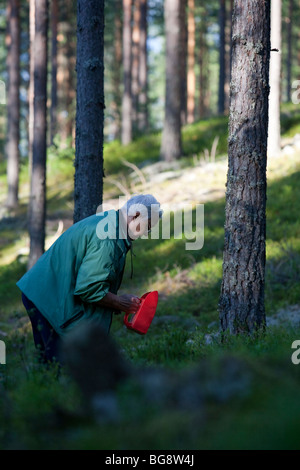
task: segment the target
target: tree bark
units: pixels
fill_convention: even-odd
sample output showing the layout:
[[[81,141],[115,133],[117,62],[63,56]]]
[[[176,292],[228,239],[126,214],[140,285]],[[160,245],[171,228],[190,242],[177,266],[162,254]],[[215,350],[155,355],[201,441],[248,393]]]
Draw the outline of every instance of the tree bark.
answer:
[[[68,20],[68,26],[66,30],[66,38],[67,42],[66,47],[67,70],[66,83],[66,103],[67,117],[65,126],[67,139],[71,140],[70,146],[74,140],[75,114],[74,103],[76,100],[75,81],[73,72],[76,67],[76,42],[74,39],[74,33],[75,27],[73,17],[74,19],[74,5],[73,0],[67,0],[66,4]]]
[[[195,4],[195,0],[188,0],[188,63],[187,86],[187,123],[192,124],[195,119],[195,98],[196,88],[195,65]]]
[[[15,209],[18,205],[19,179],[19,148],[20,132],[19,128],[20,110],[19,89],[20,85],[20,7],[19,0],[10,0],[8,4],[8,14],[9,44],[7,58],[8,79],[7,102],[7,139],[6,144],[7,166],[7,182],[8,186],[7,207]]]
[[[199,109],[198,113],[200,118],[204,118],[208,114],[209,106],[210,96],[208,88],[209,64],[207,59],[208,51],[207,40],[206,42],[207,29],[206,10],[202,9],[202,15],[199,30],[199,45],[198,52],[199,74]]]
[[[220,318],[222,330],[231,334],[250,333],[265,326],[264,286],[265,282],[266,197],[267,135],[268,123],[269,71],[270,45],[270,0],[235,0],[233,18],[233,48],[231,94],[231,106],[229,124],[228,155],[229,161],[227,181],[225,233],[223,268],[223,276],[219,306]]]
[[[181,95],[180,72],[179,68],[181,53],[180,26],[181,26],[180,13],[180,0],[165,0],[165,13],[166,49],[166,78],[165,101],[165,113],[164,124],[160,154],[162,159],[166,161],[171,161],[180,158],[182,152],[181,129]]]
[[[114,23],[114,61],[112,81],[113,95],[113,100],[111,104],[113,115],[113,119],[114,139],[121,139],[121,105],[122,101],[121,90],[121,77],[122,55],[122,21],[121,17],[122,5],[122,0],[117,0],[115,12]]]
[[[51,11],[51,26],[52,38],[51,62],[52,66],[51,71],[51,99],[50,122],[50,143],[52,146],[55,137],[57,124],[57,43],[58,21],[58,0],[52,0]]]
[[[300,68],[300,31],[298,28],[297,35],[297,45],[298,43],[297,52],[297,59],[298,71]]]
[[[135,134],[138,126],[137,118],[138,119],[139,88],[139,72],[140,50],[140,23],[141,17],[140,0],[135,0],[134,3],[133,24],[132,37],[132,100],[132,114],[133,130]]]
[[[132,11],[132,0],[123,0],[123,63],[124,85],[122,104],[122,129],[121,140],[123,145],[128,145],[132,140],[132,49],[131,45],[132,39],[132,29],[131,25]]]
[[[232,18],[233,4],[233,0],[226,1],[225,5],[226,7],[226,16],[225,39],[225,83],[224,87],[225,97],[225,112],[226,116],[229,112],[230,102],[230,91],[231,69],[231,59],[232,43],[231,39],[232,35]]]
[[[148,25],[147,15],[148,9],[148,0],[140,0],[141,15],[140,20],[140,49],[139,72],[139,104],[138,127],[140,131],[144,131],[148,129],[149,124],[148,107],[148,51],[147,47]]]
[[[59,134],[62,148],[66,148],[71,145],[74,145],[75,110],[76,94],[76,87],[74,73],[76,66],[76,40],[74,36],[74,31],[76,31],[76,12],[77,4],[71,0],[65,0],[59,4],[59,14],[58,33],[57,37],[58,41],[57,58],[57,98],[60,112],[57,115],[57,133]]]
[[[78,0],[77,9],[77,97],[76,124],[76,147],[75,164],[74,223],[95,213],[98,206],[102,204],[103,186],[103,143],[104,99],[104,0]]]
[[[271,7],[271,48],[280,50],[279,52],[273,51],[271,52],[270,63],[270,85],[269,108],[269,119],[268,142],[268,156],[275,156],[279,154],[281,149],[281,137],[280,114],[281,92],[281,45],[282,23],[282,0],[272,0]]]
[[[31,176],[32,170],[33,137],[34,133],[34,51],[35,25],[35,0],[29,0],[29,26],[30,34],[29,32],[30,40],[30,55],[29,73],[30,77],[28,95],[29,114],[28,123],[28,138],[29,140],[28,145],[28,157],[29,163],[28,168],[30,177]],[[28,210],[28,216],[30,216],[30,204]]]
[[[181,21],[181,55],[180,59],[181,91],[181,124],[184,125],[187,123],[187,40],[188,36],[187,25],[187,0],[182,0],[180,7],[181,7],[181,11],[180,15]]]
[[[287,102],[291,102],[292,76],[292,65],[293,51],[292,47],[293,47],[292,41],[293,25],[293,0],[289,0],[288,5],[287,31],[287,86]]]
[[[48,40],[48,0],[35,0],[35,32],[33,45],[34,63],[34,118],[32,167],[29,218],[30,252],[28,264],[28,268],[32,267],[44,251],[45,239],[46,198],[46,176],[47,126],[47,60],[48,56],[47,52]]]
[[[220,42],[219,49],[220,47],[219,54],[219,83],[218,106],[218,113],[222,115],[225,110],[225,80],[226,74],[225,76],[226,71],[225,66],[225,37],[226,15],[226,7],[225,0],[220,0],[219,16]]]

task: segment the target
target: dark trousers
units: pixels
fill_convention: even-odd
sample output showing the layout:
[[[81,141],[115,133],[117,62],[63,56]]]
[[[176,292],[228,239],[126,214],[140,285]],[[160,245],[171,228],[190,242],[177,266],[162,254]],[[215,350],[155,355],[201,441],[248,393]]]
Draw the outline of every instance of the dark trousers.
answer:
[[[60,361],[60,356],[59,352],[60,348],[60,338],[59,336],[47,320],[41,313],[33,303],[22,293],[22,300],[25,308],[29,316],[31,322],[33,334],[35,345],[39,353],[39,358],[42,363],[56,362],[59,363]]]

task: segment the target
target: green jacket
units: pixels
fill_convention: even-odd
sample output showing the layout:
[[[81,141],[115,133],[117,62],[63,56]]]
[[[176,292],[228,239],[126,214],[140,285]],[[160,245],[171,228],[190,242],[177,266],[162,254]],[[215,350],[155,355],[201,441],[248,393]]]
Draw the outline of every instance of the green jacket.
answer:
[[[114,210],[91,216],[75,224],[63,233],[49,249],[45,252],[31,269],[18,281],[17,286],[45,317],[59,335],[63,335],[72,327],[76,325],[82,320],[95,319],[109,332],[113,311],[108,308],[100,307],[94,304],[101,300],[109,291],[116,294],[121,284],[125,265],[126,255],[131,246],[131,242],[126,239],[119,238],[119,212]],[[97,231],[101,222],[103,228],[107,215],[110,221],[105,232],[111,231],[116,233],[117,239],[99,239]]]

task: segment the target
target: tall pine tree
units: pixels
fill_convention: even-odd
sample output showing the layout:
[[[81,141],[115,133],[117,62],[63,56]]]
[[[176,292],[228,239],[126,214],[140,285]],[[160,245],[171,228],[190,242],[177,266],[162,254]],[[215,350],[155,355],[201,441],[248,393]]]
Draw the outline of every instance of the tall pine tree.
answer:
[[[180,16],[181,12],[180,4],[180,0],[165,0],[165,11],[166,51],[166,74],[165,97],[165,115],[160,154],[162,159],[166,161],[171,161],[180,158],[182,151],[181,128],[181,97],[182,95],[180,77],[181,79],[180,68],[181,46],[182,43],[180,30],[181,26],[181,20]]]
[[[29,216],[30,252],[28,263],[28,268],[32,267],[44,251],[45,241],[46,196],[46,177],[47,127],[47,77],[48,23],[48,0],[31,0],[35,2],[35,25],[32,54],[34,58],[33,75],[34,79],[33,94],[34,99],[33,108],[33,142],[30,197]]]
[[[75,192],[74,223],[82,219],[96,213],[97,207],[102,203],[103,189],[103,140],[104,102],[104,0],[78,0],[77,9],[77,99],[76,122],[76,147],[75,170]]]
[[[7,101],[7,138],[6,145],[7,167],[7,177],[8,189],[7,206],[14,209],[18,204],[19,178],[19,150],[20,130],[19,126],[20,116],[20,101],[19,97],[20,77],[20,0],[9,0],[7,8],[8,14],[8,34],[9,42],[8,47],[7,62],[8,76],[9,80],[8,84]]]
[[[223,267],[223,278],[219,305],[222,330],[234,334],[245,332],[250,333],[265,325],[264,289],[265,277],[266,202],[266,182],[268,115],[270,42],[270,0],[235,0],[233,16],[233,45],[230,118],[229,127],[228,152],[229,163],[227,181],[226,204],[225,239]]]

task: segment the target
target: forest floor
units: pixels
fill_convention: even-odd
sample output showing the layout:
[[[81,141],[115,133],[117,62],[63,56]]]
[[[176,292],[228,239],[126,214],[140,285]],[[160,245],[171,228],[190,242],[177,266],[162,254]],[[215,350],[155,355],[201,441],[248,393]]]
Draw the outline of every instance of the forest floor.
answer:
[[[300,409],[298,403],[300,367],[292,363],[292,343],[300,338],[300,163],[299,118],[296,128],[294,116],[287,116],[291,121],[284,131],[281,155],[268,159],[266,306],[268,326],[266,334],[251,338],[230,338],[223,342],[219,332],[218,303],[222,273],[222,255],[224,234],[225,187],[227,171],[227,160],[224,145],[226,138],[226,123],[221,119],[188,127],[184,132],[185,158],[172,164],[160,163],[157,158],[157,134],[133,143],[132,147],[121,152],[116,143],[109,144],[106,149],[105,203],[118,208],[118,196],[150,191],[160,201],[165,212],[180,210],[184,204],[204,204],[205,222],[204,246],[201,250],[189,251],[185,249],[186,239],[141,239],[134,243],[134,278],[130,279],[130,262],[126,267],[121,292],[131,292],[138,295],[157,288],[160,295],[156,316],[147,335],[141,336],[124,328],[122,316],[114,316],[111,338],[133,375],[109,393],[99,391],[89,398],[90,410],[83,406],[81,393],[67,374],[56,379],[55,370],[44,370],[36,363],[30,327],[15,284],[25,271],[29,244],[26,219],[29,189],[26,166],[22,167],[20,208],[14,213],[8,213],[3,206],[0,223],[0,339],[5,341],[7,349],[7,365],[0,365],[0,423],[0,448],[21,449],[292,449],[299,448]],[[73,204],[73,156],[71,150],[49,151],[48,178],[47,247],[72,224]],[[105,365],[96,351],[94,361],[83,366],[92,378],[104,372]],[[4,202],[6,186],[4,178],[0,178],[0,201]],[[215,153],[213,144],[217,136],[219,142]],[[78,385],[88,380],[83,373]]]

